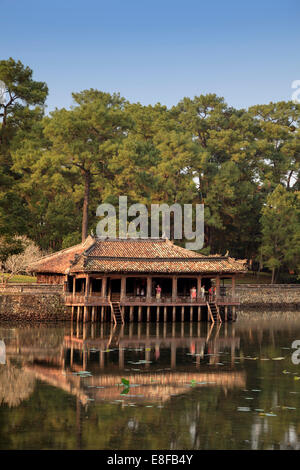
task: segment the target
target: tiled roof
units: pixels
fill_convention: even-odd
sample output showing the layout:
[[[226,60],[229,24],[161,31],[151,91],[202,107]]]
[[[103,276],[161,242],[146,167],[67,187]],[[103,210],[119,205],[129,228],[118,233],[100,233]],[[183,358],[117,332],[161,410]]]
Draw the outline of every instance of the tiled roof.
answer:
[[[86,250],[94,243],[94,239],[92,237],[88,237],[85,242],[57,252],[48,255],[41,258],[37,261],[28,266],[28,271],[32,272],[64,274],[70,267],[76,258],[76,256],[79,256]]]
[[[106,273],[113,272],[125,272],[148,273],[181,273],[210,272],[225,272],[229,273],[234,272],[244,272],[245,270],[244,264],[236,260],[207,258],[196,260],[195,259],[191,260],[187,259],[183,260],[162,259],[158,260],[133,259],[129,260],[119,259],[109,259],[111,260],[89,257],[81,257],[78,263],[71,268],[70,272],[102,272]]]
[[[129,239],[103,240],[90,238],[84,243],[43,258],[30,267],[30,271],[35,272],[71,273],[82,272],[101,272],[106,273],[115,272],[149,273],[165,273],[222,272],[226,273],[237,272],[245,272],[244,261],[238,261],[231,258],[216,255],[206,256],[175,245],[167,239]]]
[[[89,251],[88,255],[104,258],[102,257],[127,258],[178,258],[203,257],[203,255],[195,252],[175,245],[167,239],[119,239],[111,240],[104,240],[106,241],[97,240],[94,246]]]

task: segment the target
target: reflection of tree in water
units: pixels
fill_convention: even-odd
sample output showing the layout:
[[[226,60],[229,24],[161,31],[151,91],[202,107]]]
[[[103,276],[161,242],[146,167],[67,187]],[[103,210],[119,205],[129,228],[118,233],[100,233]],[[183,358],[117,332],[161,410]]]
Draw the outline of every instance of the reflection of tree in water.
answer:
[[[9,328],[0,328],[0,337],[6,338],[5,341],[6,344],[13,344],[17,341],[21,347],[40,347],[44,349],[51,348],[57,348],[61,346],[65,334],[65,328],[57,326],[41,324],[29,325],[20,325],[11,323]]]
[[[18,406],[22,401],[27,399],[33,393],[35,382],[34,376],[13,365],[9,365],[4,367],[0,367],[0,404],[6,404],[10,407],[14,407]]]

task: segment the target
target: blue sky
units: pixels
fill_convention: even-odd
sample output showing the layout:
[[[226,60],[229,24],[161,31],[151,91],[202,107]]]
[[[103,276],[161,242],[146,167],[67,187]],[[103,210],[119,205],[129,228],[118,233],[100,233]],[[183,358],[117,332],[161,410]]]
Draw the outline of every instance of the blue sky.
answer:
[[[171,106],[187,95],[191,97],[204,93],[215,93],[224,97],[227,103],[239,108],[261,103],[291,99],[293,80],[300,80],[300,0],[294,0],[150,0],[70,0],[0,0],[1,26],[0,57],[19,59],[34,70],[34,79],[46,81],[49,87],[48,110],[63,106],[68,107],[72,103],[71,92],[90,88],[119,93],[131,101],[146,104],[160,103]]]

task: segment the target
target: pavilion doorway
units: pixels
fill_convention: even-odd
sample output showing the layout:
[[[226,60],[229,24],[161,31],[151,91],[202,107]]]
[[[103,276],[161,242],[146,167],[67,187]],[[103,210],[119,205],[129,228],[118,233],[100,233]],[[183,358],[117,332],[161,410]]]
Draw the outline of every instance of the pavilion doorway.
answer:
[[[121,289],[121,278],[109,278],[108,281],[108,288],[109,296],[111,299],[118,300],[120,299]]]

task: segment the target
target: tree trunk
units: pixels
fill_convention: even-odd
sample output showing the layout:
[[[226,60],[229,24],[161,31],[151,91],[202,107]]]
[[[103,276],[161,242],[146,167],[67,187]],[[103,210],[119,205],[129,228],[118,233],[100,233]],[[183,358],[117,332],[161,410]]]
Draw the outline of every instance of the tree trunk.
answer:
[[[272,268],[272,275],[271,284],[274,284],[275,274],[275,268]]]
[[[83,212],[82,223],[82,241],[83,243],[86,239],[88,235],[88,215],[89,205],[90,191],[91,175],[89,171],[85,171],[84,174],[85,191],[84,192]]]

